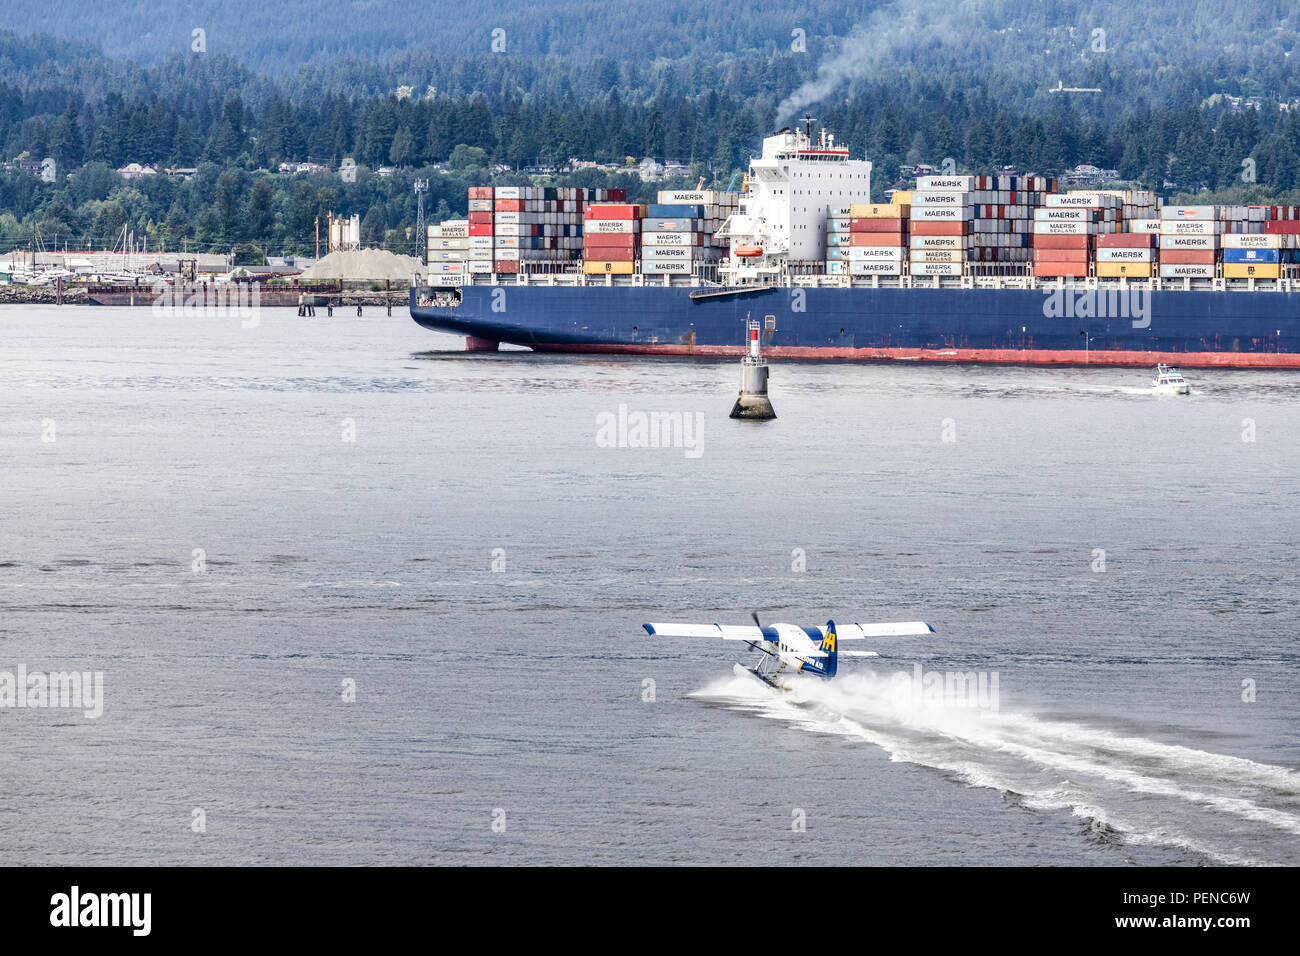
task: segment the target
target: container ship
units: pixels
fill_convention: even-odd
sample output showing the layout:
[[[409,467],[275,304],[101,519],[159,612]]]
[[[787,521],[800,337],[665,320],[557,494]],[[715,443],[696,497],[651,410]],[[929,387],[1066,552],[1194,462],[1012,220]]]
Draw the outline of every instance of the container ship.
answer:
[[[760,322],[764,353],[775,358],[1300,368],[1300,206],[1170,206],[1147,190],[1058,190],[1056,180],[1039,176],[929,176],[885,203],[871,203],[871,167],[806,118],[802,126],[767,136],[739,191],[661,191],[656,204],[629,204],[623,191],[540,187],[472,187],[467,218],[429,226],[427,272],[411,282],[411,317],[425,328],[465,336],[468,350],[495,350],[503,342],[542,351],[734,357],[747,351],[748,323]]]

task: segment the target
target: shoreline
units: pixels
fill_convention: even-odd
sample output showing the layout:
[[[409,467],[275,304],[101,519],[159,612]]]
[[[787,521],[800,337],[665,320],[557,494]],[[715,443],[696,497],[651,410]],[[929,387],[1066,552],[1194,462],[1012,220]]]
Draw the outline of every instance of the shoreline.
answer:
[[[159,295],[149,286],[75,287],[0,285],[0,307],[8,305],[84,305],[111,307],[150,307]],[[398,289],[381,290],[336,288],[262,288],[259,293],[258,307],[295,308],[307,304],[317,307],[393,306],[409,304],[409,289],[404,285]],[[184,296],[185,302],[193,298],[197,306],[211,295],[215,304],[227,302],[227,297],[238,298],[241,290],[232,285],[206,285],[200,284],[177,290],[168,287],[168,295]]]

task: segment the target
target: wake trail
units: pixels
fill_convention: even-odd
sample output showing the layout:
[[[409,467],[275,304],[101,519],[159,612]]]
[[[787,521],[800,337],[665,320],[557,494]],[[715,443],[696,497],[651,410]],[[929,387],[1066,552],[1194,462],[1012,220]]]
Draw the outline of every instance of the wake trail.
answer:
[[[798,678],[789,692],[776,692],[747,677],[733,676],[715,682],[690,695],[813,732],[855,738],[882,748],[892,759],[942,771],[969,785],[1018,794],[1023,805],[1034,809],[1064,810],[1130,842],[1179,847],[1224,864],[1300,863],[1300,772],[1239,757],[1114,732],[1071,721],[1054,720],[1023,713],[982,710],[917,700],[904,684],[874,675],[845,675],[831,682]]]

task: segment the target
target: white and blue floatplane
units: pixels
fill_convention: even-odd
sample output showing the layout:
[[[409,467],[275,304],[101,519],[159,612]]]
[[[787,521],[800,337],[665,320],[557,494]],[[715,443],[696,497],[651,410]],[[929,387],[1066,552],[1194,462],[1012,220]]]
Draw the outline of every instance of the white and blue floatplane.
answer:
[[[815,675],[826,680],[836,676],[839,657],[866,658],[880,656],[876,651],[839,650],[840,641],[859,641],[872,638],[924,635],[934,633],[934,628],[923,621],[836,625],[832,619],[823,626],[807,627],[783,623],[763,627],[754,613],[754,625],[693,624],[685,623],[644,623],[643,627],[649,635],[663,637],[712,638],[743,642],[762,654],[756,666],[749,667],[736,663],[733,670],[739,675],[750,675],[777,689],[789,690],[791,685],[786,678],[794,673]]]

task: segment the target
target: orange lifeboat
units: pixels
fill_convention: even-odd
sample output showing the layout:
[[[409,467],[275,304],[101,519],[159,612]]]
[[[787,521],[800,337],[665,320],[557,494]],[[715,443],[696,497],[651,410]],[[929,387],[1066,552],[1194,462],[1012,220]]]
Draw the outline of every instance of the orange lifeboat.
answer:
[[[733,253],[738,257],[746,258],[762,256],[763,252],[762,246],[756,245],[747,245],[739,244],[733,247]]]

